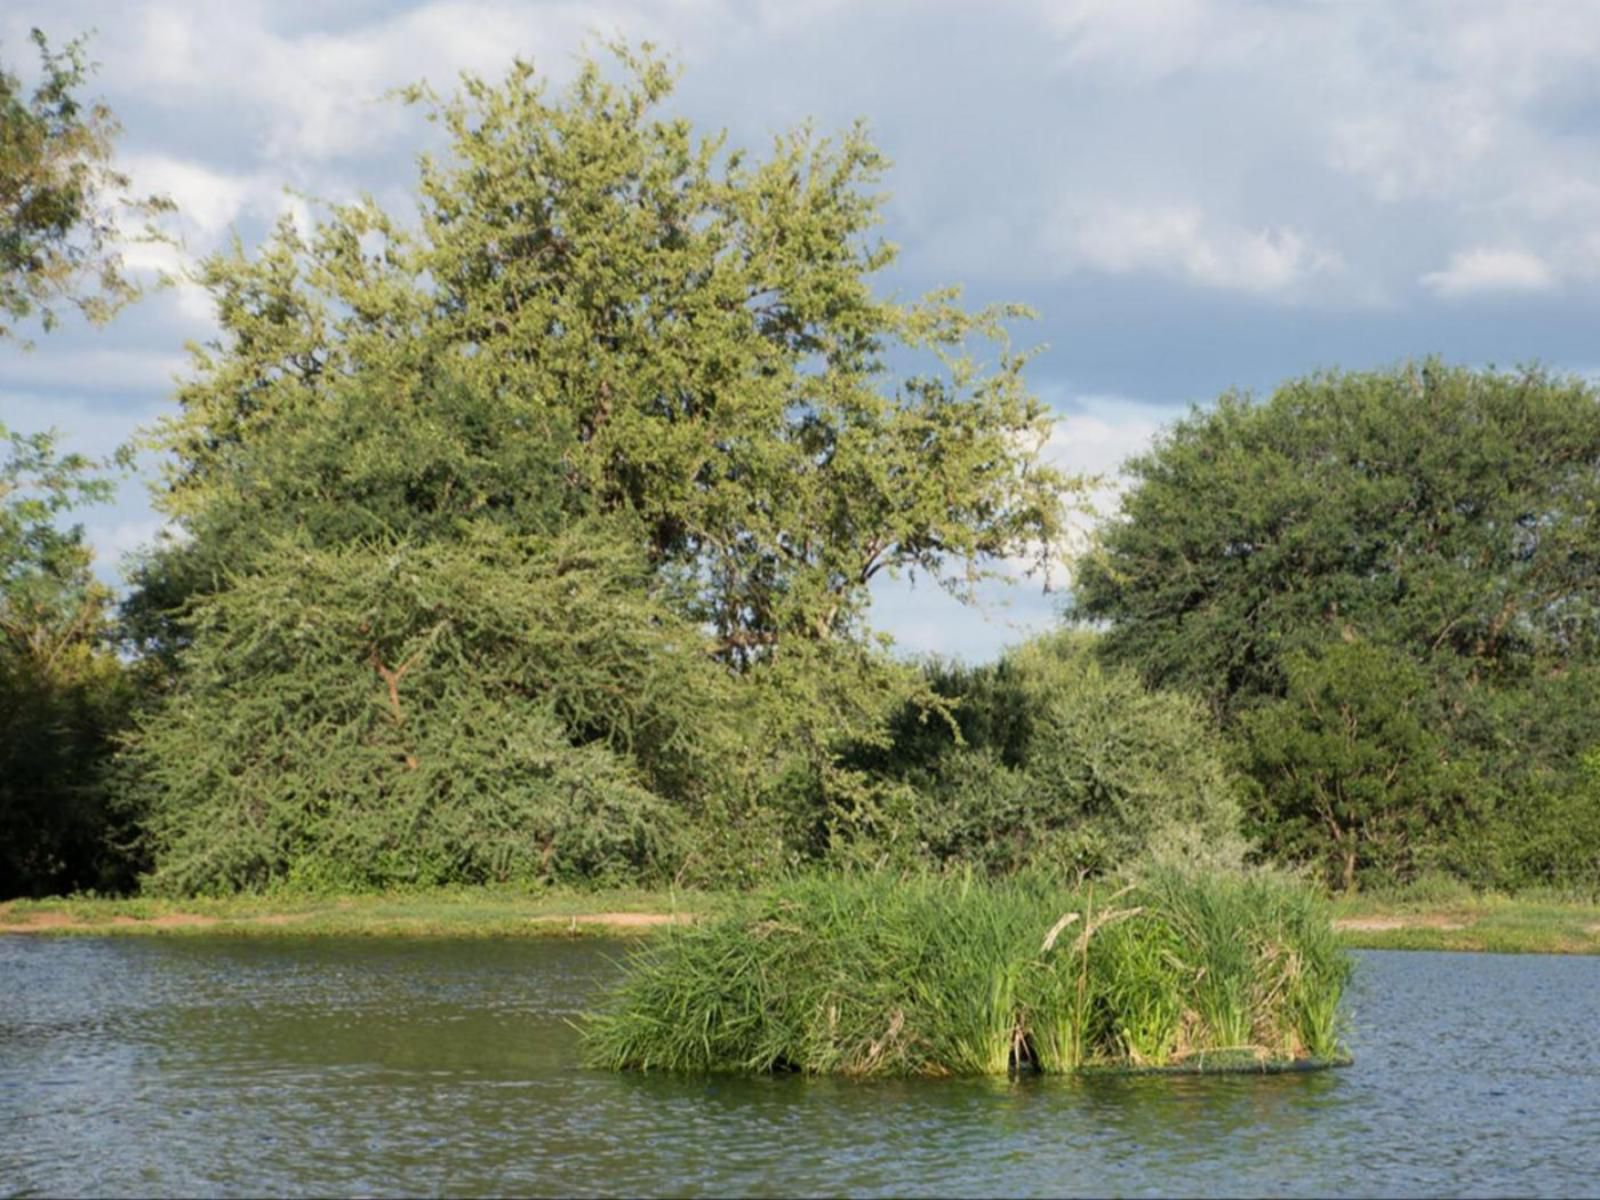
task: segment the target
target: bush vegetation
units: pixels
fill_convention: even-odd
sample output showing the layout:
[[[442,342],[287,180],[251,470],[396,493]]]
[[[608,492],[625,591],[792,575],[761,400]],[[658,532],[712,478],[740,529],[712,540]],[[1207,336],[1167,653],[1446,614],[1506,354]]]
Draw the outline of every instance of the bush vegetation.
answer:
[[[907,807],[919,860],[940,867],[971,866],[997,875],[1039,865],[1070,873],[1097,874],[1145,860],[1227,869],[1242,865],[1246,847],[1240,832],[1239,783],[1225,762],[1224,746],[1201,703],[1181,693],[1147,689],[1128,669],[1103,666],[1095,656],[1093,636],[1064,632],[1036,639],[1004,654],[996,664],[974,667],[932,662],[925,672],[938,705],[925,701],[905,706],[893,724],[891,742],[859,753],[856,760],[868,773],[898,781],[914,797]]]
[[[1445,876],[1479,888],[1600,891],[1600,396],[1575,378],[1422,364],[1290,381],[1261,402],[1232,394],[1176,423],[1130,465],[1121,510],[1078,566],[1066,628],[980,666],[896,660],[868,620],[873,582],[908,571],[961,595],[1018,560],[1050,567],[1084,485],[1043,460],[1053,424],[1008,336],[1022,308],[965,309],[954,290],[900,303],[873,290],[895,250],[877,237],[883,160],[860,127],[828,140],[802,126],[756,158],[665,114],[674,73],[655,53],[618,47],[556,95],[522,62],[498,83],[467,77],[456,95],[408,94],[444,132],[445,152],[420,160],[414,221],[365,201],[327,209],[312,230],[285,220],[258,251],[237,244],[200,265],[221,332],[199,349],[154,442],[168,465],[154,492],[172,531],[140,558],[118,615],[66,513],[110,493],[104,468],[6,430],[0,483],[0,894],[141,887],[166,894],[624,881],[745,888],[805,867],[1099,877],[1139,865],[1232,871],[1251,858],[1308,866],[1345,891]],[[47,81],[31,101],[0,71],[18,137],[0,160],[0,184],[76,173],[87,189],[51,213],[0,208],[0,237],[51,265],[35,280],[0,255],[0,335],[71,300],[98,317],[136,295],[109,250],[111,114],[72,98],[85,79],[78,43],[53,56],[40,39]]]
[[[1286,383],[1261,403],[1233,394],[1173,425],[1127,467],[1132,486],[1075,580],[1074,616],[1105,624],[1102,654],[1157,687],[1178,687],[1205,698],[1253,785],[1248,829],[1275,859],[1313,863],[1337,886],[1404,880],[1427,870],[1452,870],[1482,885],[1600,887],[1593,857],[1552,853],[1563,837],[1592,847],[1600,821],[1579,765],[1600,737],[1600,397],[1589,383],[1536,371],[1473,370],[1426,361],[1391,370],[1322,374]]]
[[[969,872],[958,876],[867,874],[807,879],[764,889],[727,917],[671,934],[638,952],[608,1005],[588,1019],[583,1035],[590,1063],[614,1069],[922,1076],[1000,1074],[1021,1068],[1060,1073],[1098,1068],[1263,1067],[1340,1057],[1335,1013],[1349,970],[1320,899],[1302,884],[1263,874],[1187,874],[1167,868],[1128,886],[1065,886],[1055,874],[1024,873],[996,882]]]

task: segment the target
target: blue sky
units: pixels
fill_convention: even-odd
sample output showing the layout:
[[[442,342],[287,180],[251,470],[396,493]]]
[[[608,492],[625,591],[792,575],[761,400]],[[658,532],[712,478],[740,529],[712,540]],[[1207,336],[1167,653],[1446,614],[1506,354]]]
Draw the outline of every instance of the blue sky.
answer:
[[[893,162],[885,233],[903,252],[882,287],[907,294],[963,282],[972,301],[1023,300],[1042,314],[1020,340],[1047,346],[1029,376],[1060,416],[1050,453],[1069,467],[1110,472],[1169,419],[1233,386],[1262,391],[1285,377],[1322,367],[1369,367],[1429,353],[1472,364],[1531,362],[1588,373],[1600,363],[1600,4],[1119,0],[989,3],[682,0],[674,2],[197,3],[10,0],[0,15],[0,56],[12,69],[31,67],[30,25],[60,41],[92,27],[97,87],[125,123],[119,158],[142,190],[166,190],[183,209],[178,228],[190,260],[236,232],[250,246],[282,209],[305,210],[284,187],[338,201],[363,189],[408,212],[413,156],[431,136],[415,114],[381,98],[388,88],[423,77],[444,88],[464,69],[494,76],[518,53],[559,79],[593,34],[655,40],[683,64],[675,109],[757,151],[773,133],[809,116],[827,130],[864,116]],[[56,427],[74,448],[103,452],[169,409],[172,377],[185,371],[184,342],[207,337],[211,321],[203,293],[181,288],[150,299],[102,331],[69,326],[28,353],[0,344],[0,419],[20,429]],[[1053,598],[1019,586],[970,612],[930,588],[882,587],[875,617],[907,649],[982,658],[1052,620]],[[128,483],[116,504],[84,515],[106,568],[160,527],[137,483]]]

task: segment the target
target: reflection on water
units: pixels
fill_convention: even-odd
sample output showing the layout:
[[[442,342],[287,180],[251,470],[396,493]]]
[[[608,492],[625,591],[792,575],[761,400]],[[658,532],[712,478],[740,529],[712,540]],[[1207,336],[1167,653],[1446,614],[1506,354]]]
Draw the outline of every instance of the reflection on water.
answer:
[[[619,946],[590,942],[153,939],[36,939],[0,936],[0,1194],[731,1194],[1567,1194],[1591,1192],[1600,1178],[1600,959],[1364,953],[1349,1005],[1355,1067],[1316,1075],[882,1082],[613,1076],[579,1069],[571,1022],[615,971]]]

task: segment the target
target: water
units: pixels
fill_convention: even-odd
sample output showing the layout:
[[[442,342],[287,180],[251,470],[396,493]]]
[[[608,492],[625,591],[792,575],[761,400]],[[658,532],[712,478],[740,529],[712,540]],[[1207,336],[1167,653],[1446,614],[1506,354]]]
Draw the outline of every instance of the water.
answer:
[[[1310,1076],[856,1083],[792,1078],[742,1080],[615,1076],[579,1069],[570,1022],[614,973],[618,945],[590,942],[10,938],[0,936],[0,1194],[211,1195],[410,1194],[873,1194],[1590,1195],[1600,1182],[1600,958],[1363,953],[1349,1006],[1355,1067]]]

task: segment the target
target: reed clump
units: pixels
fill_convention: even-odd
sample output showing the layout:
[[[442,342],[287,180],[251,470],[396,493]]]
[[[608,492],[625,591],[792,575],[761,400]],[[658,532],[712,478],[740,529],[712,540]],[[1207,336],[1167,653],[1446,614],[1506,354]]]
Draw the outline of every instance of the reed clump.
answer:
[[[1017,1071],[1272,1069],[1340,1061],[1336,1011],[1350,968],[1319,895],[1293,880],[1267,873],[1204,877],[1165,870],[1130,883],[1069,886],[1037,876],[1001,879],[873,874],[807,878],[772,886],[720,920],[670,933],[634,954],[626,975],[601,1010],[586,1017],[583,1034],[587,1062],[603,1068],[758,1073],[785,1071],[866,1077],[998,1074]]]

